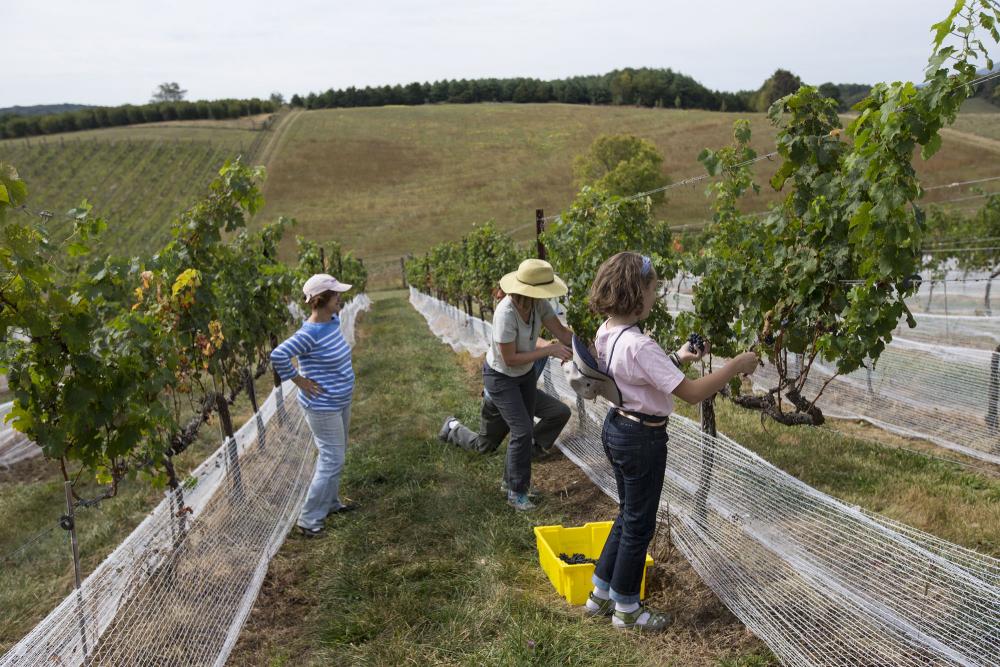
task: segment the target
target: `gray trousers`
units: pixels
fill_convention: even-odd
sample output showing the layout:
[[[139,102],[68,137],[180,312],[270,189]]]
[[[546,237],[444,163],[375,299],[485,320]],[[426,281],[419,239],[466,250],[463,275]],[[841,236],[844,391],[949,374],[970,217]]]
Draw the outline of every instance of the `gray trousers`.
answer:
[[[549,450],[572,415],[570,409],[559,400],[537,389],[537,375],[533,372],[521,377],[513,378],[487,368],[484,372],[484,384],[491,398],[484,398],[481,410],[480,430],[478,434],[460,424],[449,433],[449,440],[465,449],[485,454],[496,450],[508,432],[512,435],[507,451],[504,479],[512,491],[527,494],[530,484],[532,454]],[[541,420],[536,424],[533,417],[537,417]]]
[[[481,406],[480,425],[478,434],[460,423],[451,433],[448,440],[467,450],[485,454],[491,453],[497,449],[511,430],[490,398],[484,398]],[[533,453],[538,454],[548,452],[571,417],[571,409],[561,401],[538,389],[536,393],[534,415],[539,421],[534,424],[533,433]]]

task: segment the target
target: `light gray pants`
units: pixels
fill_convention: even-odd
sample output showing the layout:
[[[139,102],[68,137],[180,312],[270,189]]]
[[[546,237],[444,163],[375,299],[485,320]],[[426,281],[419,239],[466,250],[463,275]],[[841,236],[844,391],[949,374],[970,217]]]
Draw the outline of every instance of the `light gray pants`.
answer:
[[[345,460],[351,407],[349,405],[340,411],[319,411],[303,408],[306,418],[314,437],[314,443],[318,451],[316,466],[306,499],[297,522],[300,527],[314,530],[323,526],[323,522],[327,515],[342,506],[339,497],[340,478]]]

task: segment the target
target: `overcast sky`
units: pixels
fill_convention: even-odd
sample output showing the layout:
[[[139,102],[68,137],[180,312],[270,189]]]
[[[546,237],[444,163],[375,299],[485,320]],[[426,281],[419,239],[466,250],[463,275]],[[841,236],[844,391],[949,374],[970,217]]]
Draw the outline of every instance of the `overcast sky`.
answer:
[[[778,67],[790,69],[810,83],[919,79],[929,53],[930,25],[946,16],[952,0],[707,0],[496,0],[488,3],[471,0],[404,1],[400,0],[171,0],[166,2],[90,0],[2,0],[0,42],[0,107],[65,102],[108,105],[146,102],[159,82],[178,81],[192,99],[264,97],[277,90],[285,95],[336,88],[452,78],[528,76],[547,79],[604,72],[624,66],[671,67],[717,90],[755,89]]]

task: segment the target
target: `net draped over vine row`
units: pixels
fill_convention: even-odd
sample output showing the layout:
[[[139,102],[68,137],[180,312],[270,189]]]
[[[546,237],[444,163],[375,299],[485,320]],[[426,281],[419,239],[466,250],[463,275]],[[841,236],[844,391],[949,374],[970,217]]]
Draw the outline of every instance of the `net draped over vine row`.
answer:
[[[43,664],[74,665],[224,665],[257,596],[271,559],[283,542],[301,506],[312,475],[315,448],[292,382],[286,382],[272,392],[256,414],[197,468],[175,493],[171,490],[143,522],[60,605],[0,659],[0,667]],[[348,341],[353,345],[355,316],[372,305],[366,294],[357,296],[341,313],[341,326]]]
[[[830,379],[836,368],[814,360],[802,393],[810,400],[817,395],[825,382],[831,380],[815,404],[829,417],[863,420],[890,432],[925,439],[945,448],[994,464],[1000,464],[1000,351],[987,343],[994,335],[1000,337],[1000,319],[975,316],[945,317],[916,313],[917,327],[912,329],[902,322],[875,364]],[[778,376],[773,364],[767,363],[753,376],[756,389],[765,390],[777,386]],[[690,295],[670,294],[664,298],[672,312],[691,310]],[[978,341],[989,349],[943,344],[949,334],[973,345]],[[803,362],[799,355],[789,354],[790,377],[802,370]]]
[[[725,436],[709,437],[692,420],[671,416],[669,452],[659,517],[689,562],[716,594],[787,665],[960,665],[985,667],[1000,664],[1000,560],[969,550],[823,494],[782,471]],[[550,361],[540,381],[543,389],[570,405],[575,413],[556,445],[606,493],[616,499],[615,480],[600,441],[602,422],[609,406],[605,401],[585,402],[576,397],[559,366]],[[434,334],[457,350],[480,354],[490,341],[491,325],[411,288],[411,303],[424,316]]]

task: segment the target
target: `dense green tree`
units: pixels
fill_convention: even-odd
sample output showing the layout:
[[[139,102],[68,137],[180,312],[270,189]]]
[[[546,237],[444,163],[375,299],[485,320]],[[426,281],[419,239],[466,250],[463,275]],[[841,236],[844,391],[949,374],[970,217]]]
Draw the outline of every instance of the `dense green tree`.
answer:
[[[763,394],[738,397],[740,404],[754,408],[785,424],[821,424],[825,418],[815,404],[827,383],[804,396],[814,361],[821,360],[841,375],[876,363],[901,320],[917,325],[905,300],[918,289],[911,277],[921,267],[927,220],[919,204],[922,191],[914,164],[915,146],[923,159],[930,159],[942,145],[941,129],[953,122],[977,75],[976,62],[989,59],[985,41],[999,42],[1000,6],[990,0],[959,0],[946,18],[933,26],[933,48],[922,85],[907,82],[879,83],[855,108],[859,113],[844,131],[835,101],[806,85],[774,102],[767,115],[778,129],[776,140],[781,163],[769,184],[785,196],[763,216],[744,217],[737,204],[743,194],[758,190],[749,167],[756,155],[750,147],[750,123],[737,121],[732,145],[717,151],[705,150],[699,157],[710,174],[724,177],[709,189],[715,194],[713,235],[705,250],[706,264],[694,296],[696,327],[707,334],[716,352],[727,357],[752,348],[772,363],[777,377]],[[978,228],[988,232],[993,219],[980,221]],[[801,365],[790,364],[790,355],[800,355]]]
[[[632,135],[602,135],[595,140],[586,153],[577,157],[574,163],[574,173],[577,187],[591,186],[612,195],[625,197],[640,192],[647,192],[667,185],[667,179],[662,169],[663,158],[652,143]],[[651,196],[656,203],[664,202],[664,192],[659,192]]]

